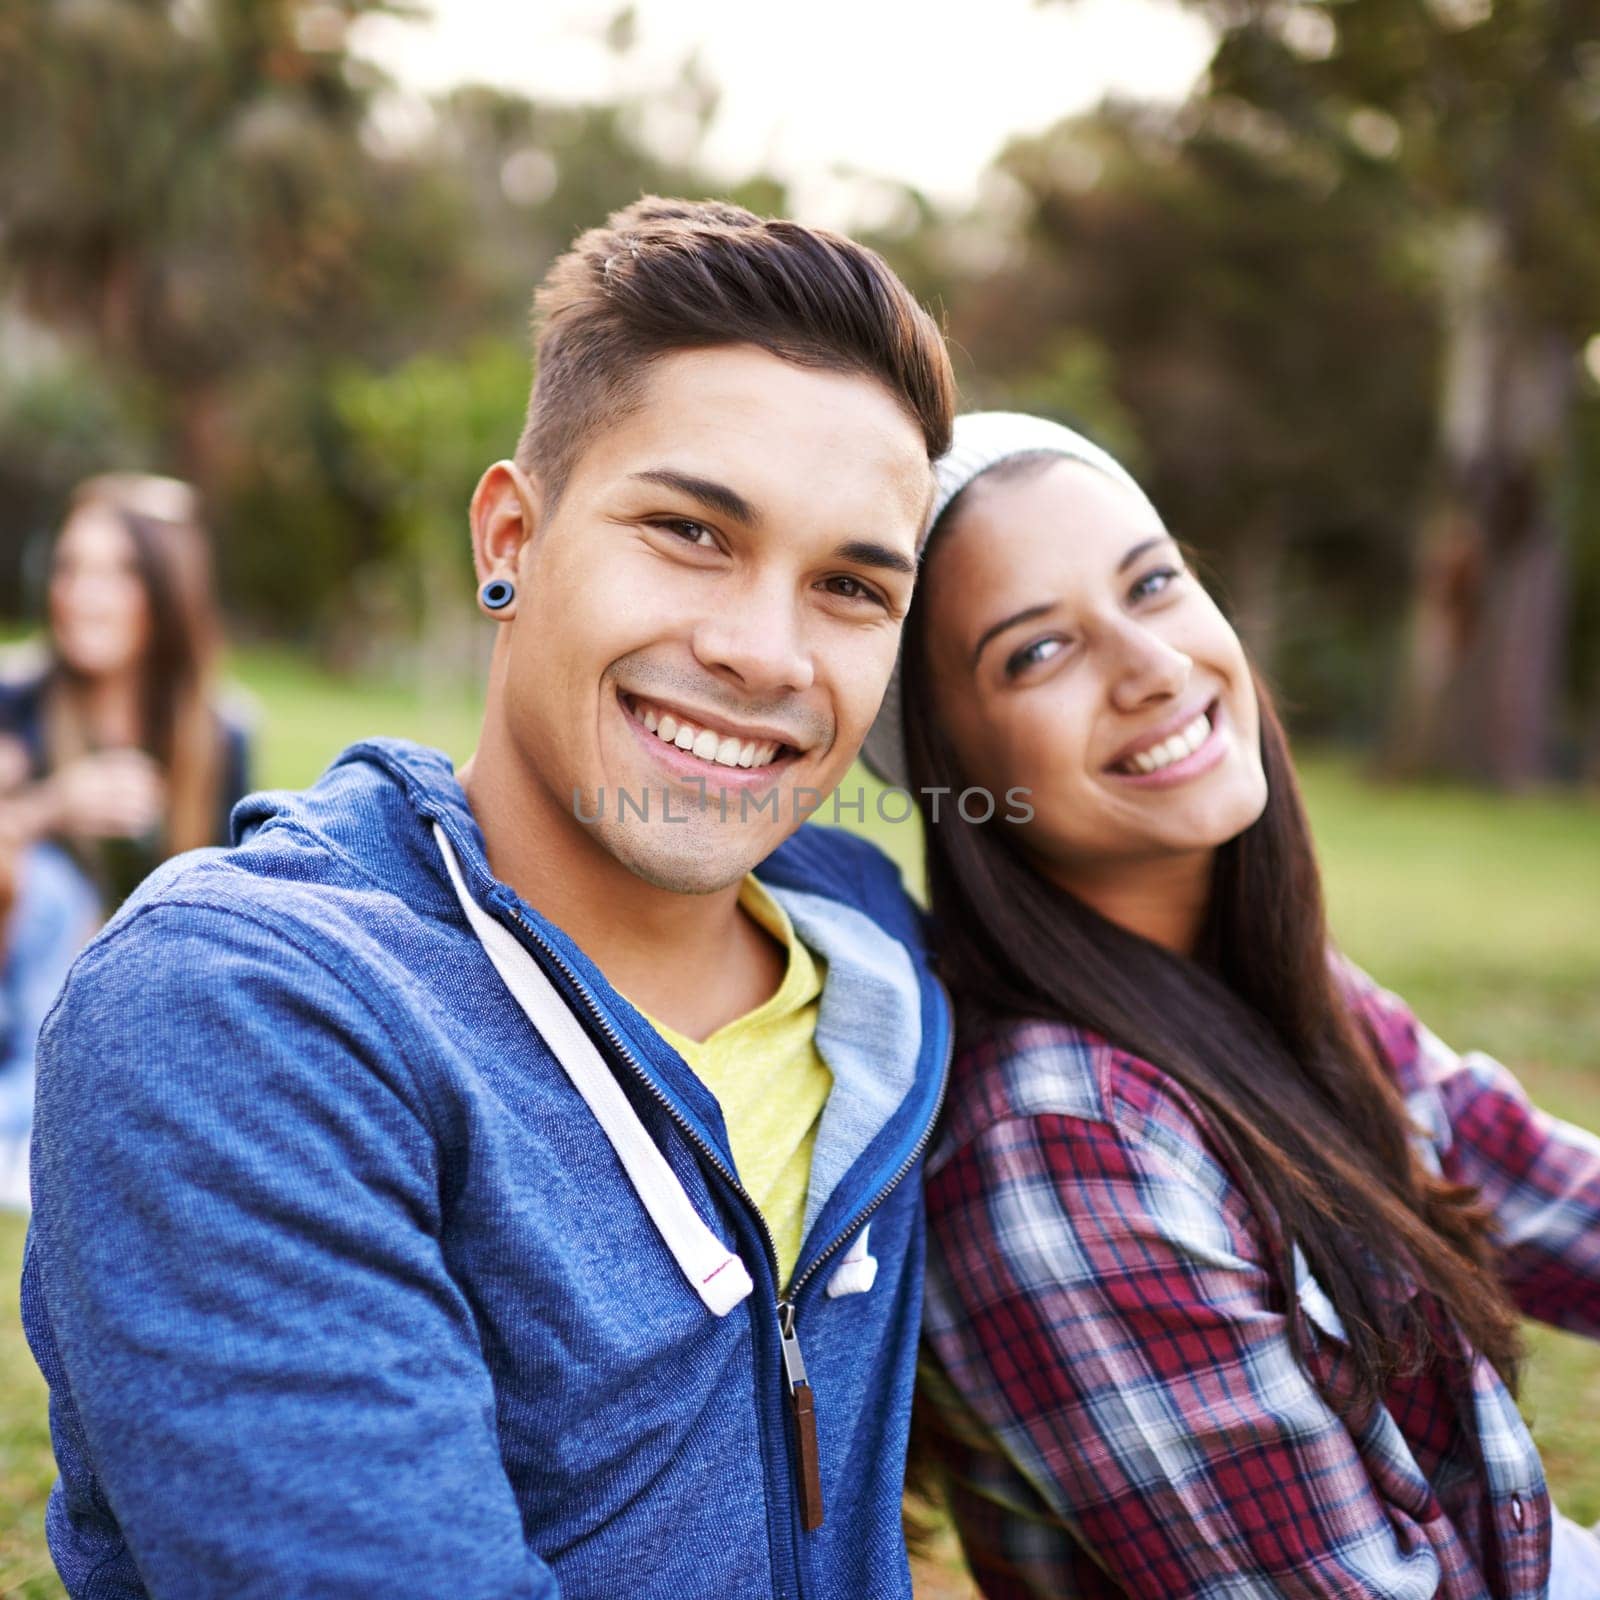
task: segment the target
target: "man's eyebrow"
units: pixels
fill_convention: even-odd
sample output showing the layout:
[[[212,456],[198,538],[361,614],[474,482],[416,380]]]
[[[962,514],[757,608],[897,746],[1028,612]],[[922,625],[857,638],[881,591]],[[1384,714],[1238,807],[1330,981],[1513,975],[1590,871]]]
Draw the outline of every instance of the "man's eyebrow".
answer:
[[[1144,540],[1129,549],[1122,558],[1116,570],[1118,574],[1122,573],[1148,551],[1164,543],[1177,543],[1171,534],[1163,533]]]
[[[908,576],[916,576],[917,567],[914,560],[891,548],[870,540],[851,540],[837,547],[833,553],[834,558],[860,565],[893,571]]]
[[[1045,602],[1024,609],[992,625],[979,638],[972,652],[971,665],[975,668],[984,648],[993,638],[1015,625],[1044,616],[1054,609],[1054,602]]]
[[[722,483],[663,467],[633,473],[632,478],[676,490],[698,501],[702,505],[726,518],[750,528],[758,527],[761,519],[755,508],[737,491]]]

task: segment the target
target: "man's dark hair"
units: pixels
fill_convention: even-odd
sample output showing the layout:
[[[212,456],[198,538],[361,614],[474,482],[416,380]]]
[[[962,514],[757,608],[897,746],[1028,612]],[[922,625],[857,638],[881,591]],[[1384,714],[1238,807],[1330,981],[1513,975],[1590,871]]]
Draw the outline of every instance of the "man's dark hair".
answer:
[[[765,220],[733,204],[644,197],[584,234],[554,263],[534,298],[537,374],[515,460],[522,469],[537,474],[551,502],[559,498],[582,451],[597,432],[640,404],[652,360],[672,352],[737,344],[752,344],[796,365],[877,378],[900,403],[924,435],[930,461],[949,449],[955,397],[954,380],[942,337],[934,321],[876,253],[842,236],[782,219]]]

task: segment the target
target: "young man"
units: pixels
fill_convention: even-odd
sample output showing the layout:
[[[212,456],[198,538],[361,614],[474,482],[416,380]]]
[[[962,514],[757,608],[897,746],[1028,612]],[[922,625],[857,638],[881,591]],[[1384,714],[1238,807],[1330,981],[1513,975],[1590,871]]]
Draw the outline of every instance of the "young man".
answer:
[[[541,288],[537,380],[517,457],[486,472],[470,509],[481,602],[498,623],[480,747],[458,778],[440,754],[390,741],[355,746],[307,793],[254,796],[236,812],[237,847],[163,868],[76,965],[41,1048],[34,1229],[23,1283],[29,1339],[48,1379],[60,1479],[47,1514],[52,1551],[74,1596],[420,1596],[452,1600],[908,1596],[899,1506],[921,1288],[919,1165],[947,1068],[949,1022],[892,868],[855,840],[795,825],[842,777],[873,717],[893,663],[936,457],[948,444],[953,386],[938,331],[877,257],[843,239],[725,207],[644,200],[580,239]]]

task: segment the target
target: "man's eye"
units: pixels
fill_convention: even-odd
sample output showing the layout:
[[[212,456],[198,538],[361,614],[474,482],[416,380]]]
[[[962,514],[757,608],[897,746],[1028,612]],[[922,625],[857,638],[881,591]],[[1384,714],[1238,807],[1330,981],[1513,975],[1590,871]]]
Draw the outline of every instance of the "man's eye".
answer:
[[[687,544],[700,547],[714,546],[715,541],[710,529],[705,525],[691,519],[679,518],[660,518],[654,520],[651,525],[662,529]]]
[[[864,600],[881,606],[885,605],[883,598],[872,588],[853,576],[846,574],[839,574],[824,581],[830,592],[842,598],[850,600]]]
[[[1008,678],[1016,676],[1029,668],[1054,657],[1065,646],[1061,638],[1047,637],[1033,642],[1012,654],[1006,661],[1005,672]]]
[[[1156,569],[1140,578],[1129,591],[1130,600],[1136,601],[1151,597],[1162,592],[1182,575],[1180,569],[1165,567]]]

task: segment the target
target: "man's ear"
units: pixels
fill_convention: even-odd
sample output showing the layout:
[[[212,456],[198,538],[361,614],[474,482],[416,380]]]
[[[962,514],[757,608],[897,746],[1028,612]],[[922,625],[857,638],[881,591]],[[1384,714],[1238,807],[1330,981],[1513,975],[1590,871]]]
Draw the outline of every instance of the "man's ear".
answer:
[[[540,492],[534,481],[509,459],[495,462],[480,478],[469,507],[475,569],[480,593],[485,584],[495,579],[516,584],[522,550],[537,528],[541,510]],[[515,613],[515,598],[492,613],[502,619]]]

